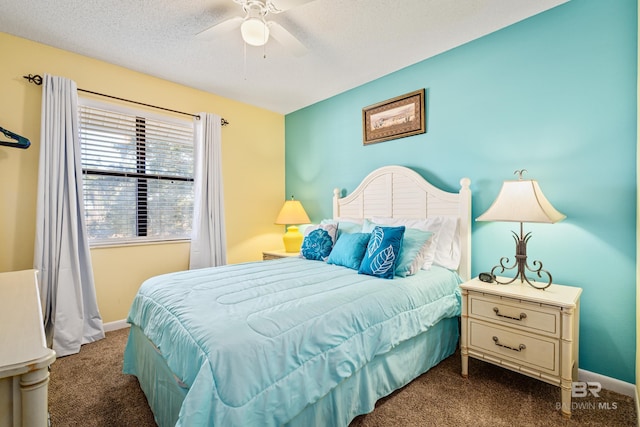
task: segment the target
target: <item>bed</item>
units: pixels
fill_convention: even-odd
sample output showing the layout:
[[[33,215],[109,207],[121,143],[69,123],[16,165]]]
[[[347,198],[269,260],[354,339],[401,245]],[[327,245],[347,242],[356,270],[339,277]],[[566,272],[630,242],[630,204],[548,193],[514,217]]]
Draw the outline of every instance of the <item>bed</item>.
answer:
[[[345,198],[336,188],[333,199],[333,216],[314,229],[336,231],[328,257],[320,259],[288,258],[172,273],[146,280],[135,297],[128,318],[131,327],[124,355],[124,372],[137,376],[159,426],[346,426],[358,415],[373,411],[376,401],[405,385],[456,351],[459,334],[460,296],[458,284],[470,277],[470,181],[463,177],[460,190],[454,194],[438,189],[412,170],[401,166],[386,166],[372,172]],[[388,237],[394,232],[401,236],[398,249],[378,253],[398,256],[393,268],[399,268],[414,237],[427,238],[413,243],[422,258],[411,255],[411,271],[388,279],[374,272],[360,271],[343,262],[347,242],[366,239],[364,250],[373,248],[373,238],[381,229]],[[443,221],[453,222],[452,239],[443,250],[436,243],[445,243]],[[303,245],[303,254],[312,236],[309,232]],[[418,231],[422,223],[431,225]]]

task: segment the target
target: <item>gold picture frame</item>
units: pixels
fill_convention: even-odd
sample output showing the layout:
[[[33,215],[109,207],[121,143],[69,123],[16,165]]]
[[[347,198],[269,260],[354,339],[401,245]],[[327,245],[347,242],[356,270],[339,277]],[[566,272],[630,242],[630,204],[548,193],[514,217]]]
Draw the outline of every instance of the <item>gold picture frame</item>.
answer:
[[[425,89],[421,89],[388,100],[365,107],[362,111],[363,123],[363,144],[366,145],[414,135],[421,134],[426,132],[425,111],[425,105],[424,101]]]

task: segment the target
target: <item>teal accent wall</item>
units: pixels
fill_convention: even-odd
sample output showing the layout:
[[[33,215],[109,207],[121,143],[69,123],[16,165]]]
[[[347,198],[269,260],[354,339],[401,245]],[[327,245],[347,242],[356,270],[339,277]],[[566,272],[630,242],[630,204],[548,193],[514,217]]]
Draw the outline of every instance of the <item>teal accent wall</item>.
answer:
[[[514,170],[527,168],[526,178],[536,179],[550,202],[568,218],[556,224],[525,224],[525,230],[534,234],[528,245],[529,260],[541,260],[557,283],[582,287],[580,339],[580,368],[635,384],[635,351],[636,153],[637,1],[574,0],[474,41],[331,98],[285,116],[286,150],[286,192],[301,200],[314,223],[332,215],[332,190],[336,186],[349,193],[374,168],[395,163],[413,168],[430,181],[449,191],[457,191],[461,177],[469,177],[472,182],[474,219],[490,206],[504,180],[515,179]],[[426,93],[427,133],[367,146],[362,145],[362,107],[425,87]],[[517,230],[517,223],[473,223],[472,269],[474,274],[491,269],[502,256],[514,257],[515,249],[510,230]]]

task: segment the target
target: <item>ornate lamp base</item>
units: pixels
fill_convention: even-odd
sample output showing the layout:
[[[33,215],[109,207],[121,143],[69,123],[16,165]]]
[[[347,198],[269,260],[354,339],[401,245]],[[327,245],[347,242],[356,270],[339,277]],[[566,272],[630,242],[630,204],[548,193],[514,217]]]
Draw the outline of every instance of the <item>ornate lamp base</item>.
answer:
[[[552,282],[552,276],[548,271],[543,269],[542,262],[535,260],[533,263],[534,268],[530,267],[527,262],[526,247],[528,241],[531,237],[531,232],[523,235],[523,223],[520,223],[520,235],[512,231],[514,239],[516,243],[516,253],[513,265],[510,266],[504,265],[509,263],[509,257],[501,257],[500,264],[493,267],[491,273],[495,278],[496,270],[499,269],[498,274],[517,268],[517,275],[512,279],[505,282],[494,279],[498,284],[509,284],[514,282],[519,278],[521,283],[526,282],[534,288],[543,290],[549,287]],[[543,286],[536,286],[534,278],[533,283],[526,275],[527,270],[536,274],[538,278],[543,278],[543,274],[548,278],[548,282]]]

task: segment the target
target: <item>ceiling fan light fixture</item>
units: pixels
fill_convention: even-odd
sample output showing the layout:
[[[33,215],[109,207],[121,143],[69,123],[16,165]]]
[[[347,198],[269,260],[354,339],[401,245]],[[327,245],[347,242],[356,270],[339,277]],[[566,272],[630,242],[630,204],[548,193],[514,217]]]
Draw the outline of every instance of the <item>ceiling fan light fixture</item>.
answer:
[[[269,29],[266,23],[262,19],[254,17],[249,17],[241,24],[241,32],[243,40],[248,44],[254,46],[262,46],[268,41],[269,35]]]

